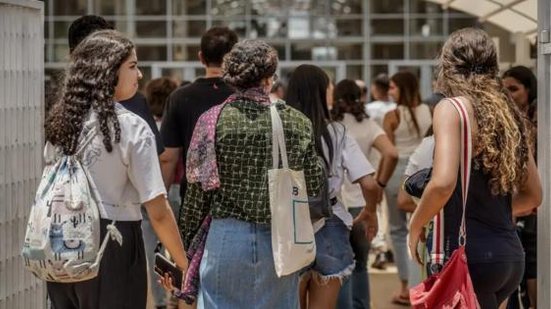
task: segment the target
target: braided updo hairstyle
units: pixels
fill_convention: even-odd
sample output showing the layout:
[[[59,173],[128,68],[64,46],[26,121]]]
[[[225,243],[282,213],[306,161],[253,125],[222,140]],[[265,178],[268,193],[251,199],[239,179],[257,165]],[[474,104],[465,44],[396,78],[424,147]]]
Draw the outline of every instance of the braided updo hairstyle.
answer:
[[[477,141],[473,141],[477,155],[477,161],[485,172],[490,175],[489,184],[493,194],[503,194],[516,192],[527,174],[528,153],[529,145],[527,124],[525,119],[503,86],[499,77],[498,61],[496,48],[492,40],[483,30],[471,28],[466,28],[453,32],[443,47],[439,58],[436,89],[447,97],[463,96],[471,101],[478,127]]]
[[[276,71],[278,63],[277,51],[272,47],[263,41],[257,40],[245,40],[235,44],[231,51],[225,55],[222,65],[223,78],[226,83],[240,91],[255,87],[259,87],[262,79],[273,76]]]
[[[103,137],[103,144],[108,152],[112,151],[113,130],[115,143],[120,142],[120,125],[115,111],[114,98],[115,88],[118,81],[118,71],[121,65],[131,54],[134,47],[133,43],[117,31],[111,30],[104,30],[93,33],[78,45],[71,54],[70,63],[67,68],[60,98],[51,109],[45,123],[46,140],[62,149],[64,154],[71,155],[75,153],[84,123],[91,110],[97,113],[101,133]]]

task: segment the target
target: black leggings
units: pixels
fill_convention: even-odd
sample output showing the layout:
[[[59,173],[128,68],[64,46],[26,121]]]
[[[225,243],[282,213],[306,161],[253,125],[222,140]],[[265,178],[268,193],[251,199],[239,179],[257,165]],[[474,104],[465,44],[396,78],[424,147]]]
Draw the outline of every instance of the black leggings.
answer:
[[[524,261],[520,262],[509,262],[487,263],[477,263],[468,265],[470,274],[478,301],[482,309],[497,309],[500,304],[512,294],[519,285],[523,276],[524,270]]]

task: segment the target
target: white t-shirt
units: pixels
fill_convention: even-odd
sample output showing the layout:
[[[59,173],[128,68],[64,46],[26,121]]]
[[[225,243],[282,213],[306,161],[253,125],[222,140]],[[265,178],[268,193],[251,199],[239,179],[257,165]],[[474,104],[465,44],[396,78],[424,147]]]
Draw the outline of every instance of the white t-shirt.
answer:
[[[374,102],[367,103],[365,109],[366,113],[380,126],[382,127],[385,114],[390,111],[395,109],[397,105],[393,102],[389,101],[372,101]]]
[[[334,151],[333,161],[330,173],[329,184],[329,195],[332,197],[337,197],[338,201],[333,207],[333,213],[338,217],[351,229],[353,218],[340,200],[342,185],[346,177],[351,182],[357,181],[361,177],[372,174],[376,171],[367,159],[354,139],[347,134],[344,126],[339,123],[331,123],[328,128],[333,141]],[[328,150],[327,145],[323,142],[324,152],[328,158]]]
[[[137,221],[142,219],[140,206],[144,203],[166,193],[156,149],[155,137],[147,123],[143,119],[127,110],[117,103],[115,107],[119,122],[121,131],[119,143],[112,143],[113,149],[111,153],[107,152],[103,144],[103,137],[99,129],[99,123],[94,113],[85,123],[83,133],[93,126],[97,126],[98,133],[84,150],[81,162],[87,167],[93,179],[99,193],[104,209],[101,214],[102,218],[120,221]],[[45,153],[46,162],[51,161],[51,155],[55,155],[55,148],[47,142]]]
[[[346,133],[356,141],[365,157],[368,158],[375,140],[380,136],[385,134],[384,130],[373,120],[371,118],[365,119],[360,122],[358,122],[352,114],[346,113],[343,120],[341,122],[346,128]],[[358,184],[353,184],[345,177],[341,194],[341,199],[343,203],[347,208],[354,207],[363,207],[366,203],[360,187]]]
[[[433,163],[433,155],[435,143],[434,137],[432,134],[431,136],[424,138],[419,146],[418,146],[410,157],[406,168],[404,174],[406,176],[410,176],[419,171],[423,169],[432,167]]]

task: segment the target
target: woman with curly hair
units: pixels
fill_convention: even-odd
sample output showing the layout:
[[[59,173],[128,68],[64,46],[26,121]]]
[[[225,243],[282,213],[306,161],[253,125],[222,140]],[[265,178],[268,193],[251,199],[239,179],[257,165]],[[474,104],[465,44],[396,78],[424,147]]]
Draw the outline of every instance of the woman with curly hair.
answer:
[[[524,253],[513,222],[513,215],[538,207],[542,200],[542,188],[527,136],[526,120],[503,86],[498,75],[498,64],[496,48],[492,40],[482,29],[465,28],[454,32],[443,46],[438,62],[437,90],[447,97],[457,97],[467,109],[471,121],[473,152],[472,165],[465,216],[467,237],[466,251],[469,270],[479,304],[484,309],[495,309],[513,292],[520,282],[524,271]],[[432,177],[426,188],[418,206],[412,216],[410,225],[409,244],[410,253],[419,261],[417,246],[424,226],[445,206],[445,252],[448,256],[458,245],[458,232],[462,214],[461,185],[458,180],[460,161],[460,118],[458,112],[450,102],[443,100],[436,107],[434,113],[434,125],[435,147]]]
[[[83,137],[93,136],[81,154],[81,161],[89,170],[101,198],[101,240],[106,235],[107,225],[116,220],[115,227],[122,235],[122,244],[109,240],[101,262],[98,276],[90,280],[74,283],[47,282],[48,293],[54,308],[146,308],[147,284],[146,261],[141,226],[141,204],[145,206],[155,232],[182,272],[187,268],[187,261],[174,217],[167,201],[152,131],[144,120],[123,108],[118,102],[132,97],[138,89],[138,80],[143,77],[137,66],[136,52],[132,42],[114,30],[97,31],[80,43],[71,56],[60,98],[51,109],[45,124],[46,143],[45,158],[46,164],[54,162],[57,155],[74,155]]]
[[[224,58],[222,68],[224,81],[237,90],[225,102],[210,109],[200,117],[194,130],[186,164],[186,174],[189,184],[183,205],[181,223],[184,242],[188,248],[208,212],[212,218],[199,270],[200,286],[198,301],[198,308],[298,308],[298,272],[280,277],[276,274],[272,250],[271,216],[268,186],[268,170],[273,167],[272,148],[272,128],[269,93],[273,83],[278,61],[276,50],[264,42],[256,40],[245,40],[236,44]],[[321,163],[317,156],[310,121],[303,114],[280,101],[274,103],[281,117],[287,149],[289,168],[304,171],[308,196],[317,196],[322,182]],[[311,224],[309,220],[298,224]]]
[[[347,132],[358,144],[364,156],[368,158],[373,147],[381,154],[381,158],[376,175],[376,182],[379,187],[379,192],[383,194],[383,188],[391,177],[398,159],[398,152],[382,128],[366,114],[365,107],[361,99],[362,91],[355,81],[344,79],[337,84],[334,91],[334,106],[331,112],[333,120],[343,124]],[[369,286],[367,270],[368,256],[371,244],[366,239],[362,224],[354,224],[349,238],[354,252],[355,268],[349,281],[342,287],[339,298],[339,308],[353,308],[352,303],[363,308],[369,308]],[[360,186],[345,179],[341,193],[342,201],[352,216],[357,217],[366,204]]]

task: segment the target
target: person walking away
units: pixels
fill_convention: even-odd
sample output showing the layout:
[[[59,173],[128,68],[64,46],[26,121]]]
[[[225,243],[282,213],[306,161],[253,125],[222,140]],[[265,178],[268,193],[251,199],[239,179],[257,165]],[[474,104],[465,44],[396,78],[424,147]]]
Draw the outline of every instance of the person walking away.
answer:
[[[312,121],[316,148],[318,155],[323,158],[329,177],[329,195],[331,199],[333,216],[315,222],[316,258],[313,267],[302,277],[300,290],[301,300],[301,308],[335,308],[342,283],[350,276],[354,268],[354,255],[350,241],[350,231],[353,225],[353,218],[339,199],[344,179],[348,178],[350,182],[359,184],[367,203],[355,220],[363,225],[367,240],[371,241],[377,232],[376,201],[379,195],[379,190],[373,176],[375,171],[355,141],[346,132],[345,128],[342,124],[331,121],[327,101],[328,89],[332,88],[327,74],[317,66],[309,65],[301,65],[295,69],[290,78],[286,100],[288,105],[294,107],[303,113]]]
[[[233,93],[233,89],[223,81],[221,65],[224,57],[232,48],[238,39],[237,34],[233,31],[226,27],[212,27],[203,34],[201,38],[200,51],[197,56],[205,68],[206,76],[197,79],[192,83],[178,89],[168,97],[161,127],[161,133],[166,150],[160,157],[164,182],[168,189],[173,182],[177,165],[180,159],[185,163],[193,131],[199,117],[210,108],[223,102]],[[180,182],[180,197],[183,202],[187,188],[185,170]],[[181,219],[181,209],[180,207],[179,223]]]
[[[511,68],[504,73],[502,77],[504,87],[508,90],[520,110],[527,118],[532,128],[529,136],[533,145],[532,152],[536,157],[537,149],[537,82],[536,77],[532,71],[528,68],[523,66],[517,66]],[[525,273],[521,287],[525,294],[522,300],[526,307],[537,308],[537,214],[530,212],[525,214],[521,214],[516,218],[522,244],[525,251]],[[509,300],[510,304],[508,308],[513,309],[519,308],[518,302]]]
[[[398,150],[399,160],[393,175],[386,188],[390,236],[394,252],[394,259],[398,269],[398,275],[401,282],[401,290],[393,296],[393,302],[398,304],[409,305],[408,279],[409,277],[407,245],[406,238],[408,232],[407,225],[406,213],[398,208],[397,197],[402,184],[404,173],[409,157],[421,142],[431,125],[431,112],[429,107],[421,102],[418,81],[416,76],[408,71],[395,73],[390,79],[389,86],[389,94],[397,104],[397,108],[393,111],[386,114],[383,123],[383,128]]]
[[[335,106],[332,111],[332,119],[344,125],[346,131],[358,144],[363,154],[367,159],[373,148],[381,154],[381,160],[376,175],[376,182],[380,189],[381,195],[392,173],[398,159],[398,153],[382,128],[366,114],[364,105],[361,101],[361,90],[353,80],[343,80],[335,86],[334,97]],[[355,267],[351,277],[342,287],[339,295],[338,308],[349,308],[364,309],[370,307],[369,280],[367,269],[368,255],[370,248],[370,244],[366,238],[362,224],[356,222],[353,226],[350,237],[350,241],[354,253]],[[345,178],[341,192],[342,201],[352,216],[357,217],[366,204],[360,186],[352,183]]]
[[[101,197],[101,239],[106,235],[108,224],[116,220],[115,226],[122,235],[122,246],[112,240],[108,242],[101,262],[98,276],[90,280],[73,283],[47,282],[48,293],[54,308],[120,308],[126,306],[145,309],[147,292],[146,261],[141,228],[141,204],[145,205],[156,233],[170,253],[180,270],[186,272],[187,262],[174,217],[166,199],[166,191],[163,186],[153,133],[144,120],[125,109],[117,102],[132,97],[138,89],[138,82],[142,75],[137,65],[137,58],[133,43],[115,30],[96,31],[78,45],[72,53],[66,75],[61,98],[52,108],[45,124],[46,144],[45,156],[46,162],[52,162],[52,158],[60,154],[73,155],[79,138],[92,130],[99,130],[84,150],[81,162],[87,167]]]
[[[530,211],[540,205],[542,200],[542,189],[527,133],[527,121],[500,81],[496,47],[487,33],[480,29],[466,28],[452,33],[444,45],[438,61],[437,90],[449,98],[457,98],[465,107],[471,120],[473,157],[466,209],[464,215],[461,199],[461,185],[458,180],[460,156],[460,117],[454,106],[445,100],[438,104],[435,109],[434,125],[435,149],[432,176],[416,209],[411,218],[408,244],[410,253],[419,260],[416,252],[423,227],[444,207],[445,236],[445,252],[447,256],[458,247],[459,226],[463,215],[465,216],[467,237],[466,246],[467,263],[476,296],[482,309],[497,309],[518,286],[523,276],[525,261],[523,249],[513,221],[513,215]]]
[[[215,106],[200,117],[195,128],[186,166],[189,185],[183,205],[182,216],[183,239],[186,247],[190,244],[206,216],[210,215],[212,219],[199,269],[200,281],[198,308],[298,308],[298,271],[279,278],[276,274],[272,248],[271,216],[267,175],[273,164],[272,151],[272,128],[269,93],[278,63],[276,50],[264,42],[256,40],[245,40],[236,44],[224,58],[222,69],[223,81],[237,90],[221,105]],[[323,180],[321,163],[318,158],[313,140],[311,122],[301,113],[280,101],[275,105],[281,117],[290,169],[304,171],[307,192],[309,196],[317,196]],[[312,224],[309,220],[297,224]]]

